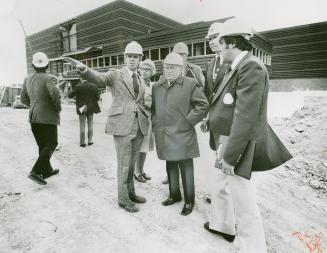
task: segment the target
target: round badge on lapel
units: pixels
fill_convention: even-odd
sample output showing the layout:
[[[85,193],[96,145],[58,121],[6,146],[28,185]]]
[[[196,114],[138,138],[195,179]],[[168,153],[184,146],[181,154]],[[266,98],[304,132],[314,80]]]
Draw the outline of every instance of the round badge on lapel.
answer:
[[[230,94],[232,93],[227,93],[224,95],[223,102],[223,103],[229,105],[233,103],[234,101],[234,99],[232,95]]]

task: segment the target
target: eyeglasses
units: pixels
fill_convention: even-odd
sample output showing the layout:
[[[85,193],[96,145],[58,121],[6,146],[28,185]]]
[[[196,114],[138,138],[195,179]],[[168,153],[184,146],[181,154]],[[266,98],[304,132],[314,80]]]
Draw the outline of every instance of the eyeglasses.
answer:
[[[140,68],[140,70],[147,71],[153,71],[151,69],[147,68]]]

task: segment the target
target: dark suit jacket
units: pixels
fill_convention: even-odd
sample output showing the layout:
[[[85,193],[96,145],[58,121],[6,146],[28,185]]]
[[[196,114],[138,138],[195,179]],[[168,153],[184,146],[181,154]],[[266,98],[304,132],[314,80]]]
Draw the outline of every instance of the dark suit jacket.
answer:
[[[218,71],[215,81],[213,78],[213,70],[215,63],[216,58],[215,58],[207,64],[206,73],[206,83],[204,88],[204,92],[210,104],[215,95],[215,91],[216,92],[224,77],[226,72],[230,66],[230,64],[222,63],[221,65],[219,56],[217,59],[217,65]],[[209,144],[211,148],[211,149],[216,150],[216,145],[214,137],[212,132],[210,131],[210,135]],[[210,125],[209,128],[210,129]]]
[[[269,86],[269,78],[267,70],[263,63],[249,52],[230,73],[224,78],[211,102],[209,114],[209,121],[210,129],[216,140],[221,135],[229,136],[223,158],[229,164],[236,166],[240,160],[247,161],[253,171],[262,171],[274,168],[289,160],[292,156],[273,131],[267,121],[267,102]],[[250,142],[255,145],[254,152],[247,152],[246,148],[254,145],[248,145]]]
[[[55,76],[45,73],[40,73],[36,72],[31,75],[27,77],[24,81],[23,87],[21,95],[21,102],[30,107],[29,112],[29,122],[32,123],[48,124],[53,125],[60,125],[60,118],[61,104],[59,88],[57,86],[57,80]]]
[[[147,135],[148,131],[149,123],[148,117],[145,108],[143,107],[144,103],[145,84],[143,79],[139,77],[139,84],[140,84],[138,97],[135,96],[134,91],[132,78],[126,66],[121,69],[109,69],[109,71],[105,73],[98,72],[91,69],[87,68],[86,72],[82,73],[81,74],[83,78],[99,86],[104,86],[106,85],[111,87],[112,97],[113,101],[108,113],[108,118],[106,126],[106,133],[111,135],[126,136],[131,132],[136,114],[142,135]]]
[[[98,113],[100,112],[100,108],[98,102],[100,98],[97,86],[89,82],[85,81],[81,84],[78,84],[75,88],[75,89],[69,92],[68,97],[72,98],[76,96],[76,111],[79,116],[81,113],[79,109],[85,105],[86,105],[87,109],[87,114]]]

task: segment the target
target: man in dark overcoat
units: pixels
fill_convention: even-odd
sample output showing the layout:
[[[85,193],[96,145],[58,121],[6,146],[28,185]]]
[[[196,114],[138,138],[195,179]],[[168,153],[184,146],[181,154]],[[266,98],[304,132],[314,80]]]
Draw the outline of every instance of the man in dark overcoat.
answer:
[[[187,215],[192,212],[194,201],[194,175],[193,158],[199,157],[199,151],[196,132],[194,126],[201,121],[206,114],[208,109],[208,103],[204,94],[198,86],[196,80],[182,75],[183,60],[179,54],[171,53],[165,58],[164,65],[164,75],[153,87],[152,120],[158,157],[162,160],[166,160],[166,168],[168,176],[170,196],[162,204],[165,206],[171,205],[182,200],[179,183],[179,169],[180,171],[183,184],[185,203],[181,215]]]

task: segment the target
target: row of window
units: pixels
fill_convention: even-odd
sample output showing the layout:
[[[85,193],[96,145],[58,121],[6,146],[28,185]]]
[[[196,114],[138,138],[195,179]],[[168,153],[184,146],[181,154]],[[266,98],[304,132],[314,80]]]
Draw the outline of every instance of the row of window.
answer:
[[[124,64],[124,54],[114,54],[116,55],[98,57],[82,60],[84,64],[91,68],[105,67],[110,66],[118,66]],[[164,60],[167,55],[173,50],[173,46],[169,47],[157,48],[143,51],[143,60],[150,59],[154,61],[159,60]],[[195,56],[210,55],[214,53],[211,50],[207,41],[203,42],[199,42],[187,44],[189,51],[189,57]]]
[[[124,64],[124,54],[117,54],[115,55],[99,57],[82,60],[84,64],[91,68],[105,67],[114,66],[118,66]],[[159,60],[164,60],[167,55],[173,50],[173,47],[166,47],[162,48],[158,48],[143,51],[143,60],[150,59],[154,61]],[[210,48],[208,42],[199,42],[197,43],[186,44],[189,48],[189,53],[190,51],[189,57],[208,55],[212,55],[213,53]],[[271,66],[271,56],[265,52],[255,48],[253,48],[253,54],[262,60],[264,64]]]
[[[116,55],[98,57],[82,60],[83,63],[89,67],[92,68],[106,67],[124,65],[124,54],[118,54]],[[164,47],[166,48],[161,48],[146,50],[142,53],[144,53],[143,59],[150,59],[155,61],[158,60],[163,60],[173,49],[173,47]],[[199,42],[195,43],[187,44],[189,48],[189,52],[193,52],[189,56],[194,57],[192,56],[211,55],[214,53],[210,49],[207,42]],[[264,64],[271,66],[271,56],[265,52],[259,49],[253,47],[253,54],[263,61]],[[70,64],[64,64],[63,70],[68,71],[76,70],[74,67],[70,66]]]

